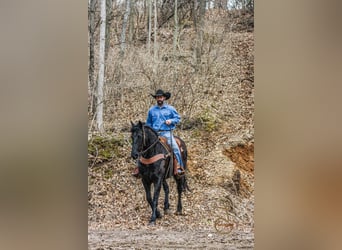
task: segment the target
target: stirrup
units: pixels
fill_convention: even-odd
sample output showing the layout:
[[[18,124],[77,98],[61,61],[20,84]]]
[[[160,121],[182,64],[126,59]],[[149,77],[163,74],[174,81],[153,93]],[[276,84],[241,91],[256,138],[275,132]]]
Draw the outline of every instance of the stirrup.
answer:
[[[181,168],[177,168],[177,175],[180,176],[184,175],[185,173],[185,171]]]

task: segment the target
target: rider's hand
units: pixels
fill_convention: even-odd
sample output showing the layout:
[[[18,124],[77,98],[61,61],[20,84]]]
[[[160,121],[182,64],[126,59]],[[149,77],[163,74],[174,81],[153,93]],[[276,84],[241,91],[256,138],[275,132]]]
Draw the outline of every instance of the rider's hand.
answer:
[[[164,122],[168,125],[172,124],[171,123],[171,120],[167,120]]]

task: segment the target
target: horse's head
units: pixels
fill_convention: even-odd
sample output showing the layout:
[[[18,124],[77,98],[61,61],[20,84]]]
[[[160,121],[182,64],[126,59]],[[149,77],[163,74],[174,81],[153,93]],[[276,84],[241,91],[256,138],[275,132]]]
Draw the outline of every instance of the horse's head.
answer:
[[[131,156],[133,159],[137,159],[139,154],[143,149],[144,139],[144,134],[143,128],[144,124],[140,121],[136,124],[135,125],[132,121],[131,124],[131,129],[132,147]]]

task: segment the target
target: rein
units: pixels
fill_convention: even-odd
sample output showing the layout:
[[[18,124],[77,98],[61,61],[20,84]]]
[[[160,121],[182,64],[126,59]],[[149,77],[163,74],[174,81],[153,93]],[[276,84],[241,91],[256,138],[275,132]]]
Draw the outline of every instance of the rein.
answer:
[[[152,156],[154,157],[148,158],[148,159],[141,156],[153,147],[160,141],[159,137],[157,137],[157,139],[149,146],[144,150],[140,152],[139,153],[139,161],[144,164],[146,165],[151,164],[161,159],[165,159],[171,154],[159,154]],[[143,133],[143,147],[145,144],[145,133],[144,126],[142,127]],[[162,145],[165,149],[165,146],[162,142]]]
[[[151,144],[148,148],[140,152],[139,151],[139,155],[141,155],[145,153],[155,145],[156,145],[159,140],[159,138],[157,138],[157,140]]]

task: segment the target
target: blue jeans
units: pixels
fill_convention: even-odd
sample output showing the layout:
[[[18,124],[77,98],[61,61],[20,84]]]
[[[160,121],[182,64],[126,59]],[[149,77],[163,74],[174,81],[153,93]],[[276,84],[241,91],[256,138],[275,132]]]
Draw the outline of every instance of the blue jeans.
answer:
[[[172,137],[172,144],[171,143],[171,135],[170,131],[163,131],[158,134],[161,136],[166,137],[168,142],[170,146],[172,145],[172,148],[175,156],[176,156],[177,161],[181,167],[184,167],[184,165],[182,161],[181,154],[180,150],[176,141],[174,138],[173,134]]]

